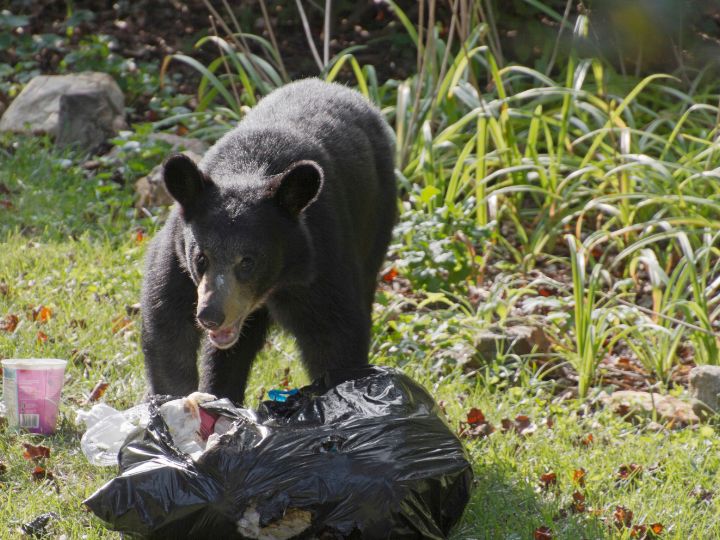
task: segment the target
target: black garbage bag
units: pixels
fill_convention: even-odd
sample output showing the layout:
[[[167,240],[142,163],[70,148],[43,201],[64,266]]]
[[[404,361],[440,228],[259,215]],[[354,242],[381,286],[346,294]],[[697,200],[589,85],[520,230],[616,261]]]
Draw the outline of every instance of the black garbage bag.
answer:
[[[397,370],[372,366],[356,370],[329,373],[284,401],[266,401],[255,411],[235,407],[227,399],[201,404],[204,410],[234,418],[234,429],[221,437],[219,443],[194,460],[176,448],[157,409],[162,399],[152,402],[149,427],[122,447],[119,456],[121,474],[94,493],[84,503],[114,530],[159,538],[393,538],[444,538],[462,514],[469,497],[473,475],[464,447],[445,422],[435,402],[425,389]]]

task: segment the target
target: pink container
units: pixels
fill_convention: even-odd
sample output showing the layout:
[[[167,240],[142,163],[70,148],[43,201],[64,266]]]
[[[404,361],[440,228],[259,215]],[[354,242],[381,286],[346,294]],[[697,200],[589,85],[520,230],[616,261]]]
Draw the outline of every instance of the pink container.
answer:
[[[3,370],[3,394],[10,426],[24,429],[34,433],[51,434],[55,431],[61,392],[64,381],[65,360],[53,359],[9,359],[1,361]]]

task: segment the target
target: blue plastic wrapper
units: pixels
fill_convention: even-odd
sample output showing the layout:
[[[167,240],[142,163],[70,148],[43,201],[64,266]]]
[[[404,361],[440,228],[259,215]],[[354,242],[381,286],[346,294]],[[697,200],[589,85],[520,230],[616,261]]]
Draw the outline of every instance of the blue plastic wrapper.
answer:
[[[397,370],[370,366],[362,369],[330,373],[282,401],[266,401],[255,411],[239,408],[224,399],[200,405],[207,411],[233,418],[235,428],[221,437],[218,443],[195,460],[176,449],[157,407],[168,398],[153,400],[149,427],[119,450],[120,474],[96,492],[84,503],[114,530],[155,538],[368,538],[377,539],[444,538],[461,516],[469,498],[473,475],[465,450],[448,425],[428,391]]]

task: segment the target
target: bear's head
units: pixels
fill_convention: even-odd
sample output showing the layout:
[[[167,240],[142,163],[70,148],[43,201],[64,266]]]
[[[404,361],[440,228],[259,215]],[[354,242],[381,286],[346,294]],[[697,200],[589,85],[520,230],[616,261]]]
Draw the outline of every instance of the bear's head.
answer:
[[[313,247],[305,222],[305,210],[316,201],[323,185],[323,171],[315,161],[296,161],[279,174],[266,177],[258,172],[232,182],[216,181],[204,174],[190,158],[181,154],[170,157],[164,164],[164,182],[169,193],[177,201],[183,222],[184,250],[181,263],[197,287],[197,320],[215,347],[225,349],[232,347],[238,340],[243,323],[250,314],[261,306],[274,291],[291,284],[307,282],[312,274]]]

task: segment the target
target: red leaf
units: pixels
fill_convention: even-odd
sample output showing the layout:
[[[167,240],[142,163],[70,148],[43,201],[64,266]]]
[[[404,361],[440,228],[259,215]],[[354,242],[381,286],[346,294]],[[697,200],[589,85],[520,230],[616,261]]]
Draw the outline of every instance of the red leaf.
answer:
[[[382,274],[382,279],[387,283],[394,281],[394,280],[399,274],[397,269],[394,266],[392,267]]]
[[[533,536],[534,540],[553,540],[553,535],[552,530],[546,526],[542,526],[535,529]]]
[[[543,286],[539,287],[538,292],[541,295],[539,296],[548,297],[552,296],[556,293],[550,289],[546,287]]]
[[[54,480],[54,476],[53,473],[40,466],[36,466],[33,471],[32,474],[33,479],[37,481],[46,480]]]
[[[573,500],[572,507],[572,511],[575,513],[584,513],[586,509],[585,500],[585,496],[581,492],[575,491],[572,496]]]
[[[137,229],[135,235],[135,240],[137,244],[141,244],[145,239],[145,235],[143,230],[141,229]]]
[[[556,473],[552,472],[547,472],[540,476],[541,487],[546,490],[552,486],[557,484],[557,477]]]
[[[23,456],[26,460],[33,460],[37,461],[41,459],[50,457],[50,448],[42,445],[37,445],[37,446],[27,443],[21,443],[24,449]]]
[[[585,484],[585,479],[586,473],[585,469],[581,468],[580,469],[576,469],[573,473],[573,482],[580,486],[584,486]]]
[[[626,527],[630,527],[632,523],[633,516],[633,512],[627,508],[622,506],[616,506],[613,516],[615,523],[618,528]]]
[[[109,386],[109,383],[103,381],[99,381],[94,387],[89,396],[87,400],[88,403],[96,401],[100,399],[104,394]]]
[[[664,526],[660,523],[654,523],[650,525],[650,529],[653,534],[656,535],[660,535],[664,530]]]
[[[48,335],[41,331],[38,331],[37,336],[37,341],[43,343],[47,342],[49,338],[48,339]]]
[[[486,423],[486,420],[481,410],[473,407],[467,414],[467,423],[471,425],[475,425],[479,424]]]
[[[34,321],[44,323],[48,321],[52,316],[52,311],[50,308],[41,305],[36,308],[32,309],[32,316]]]

